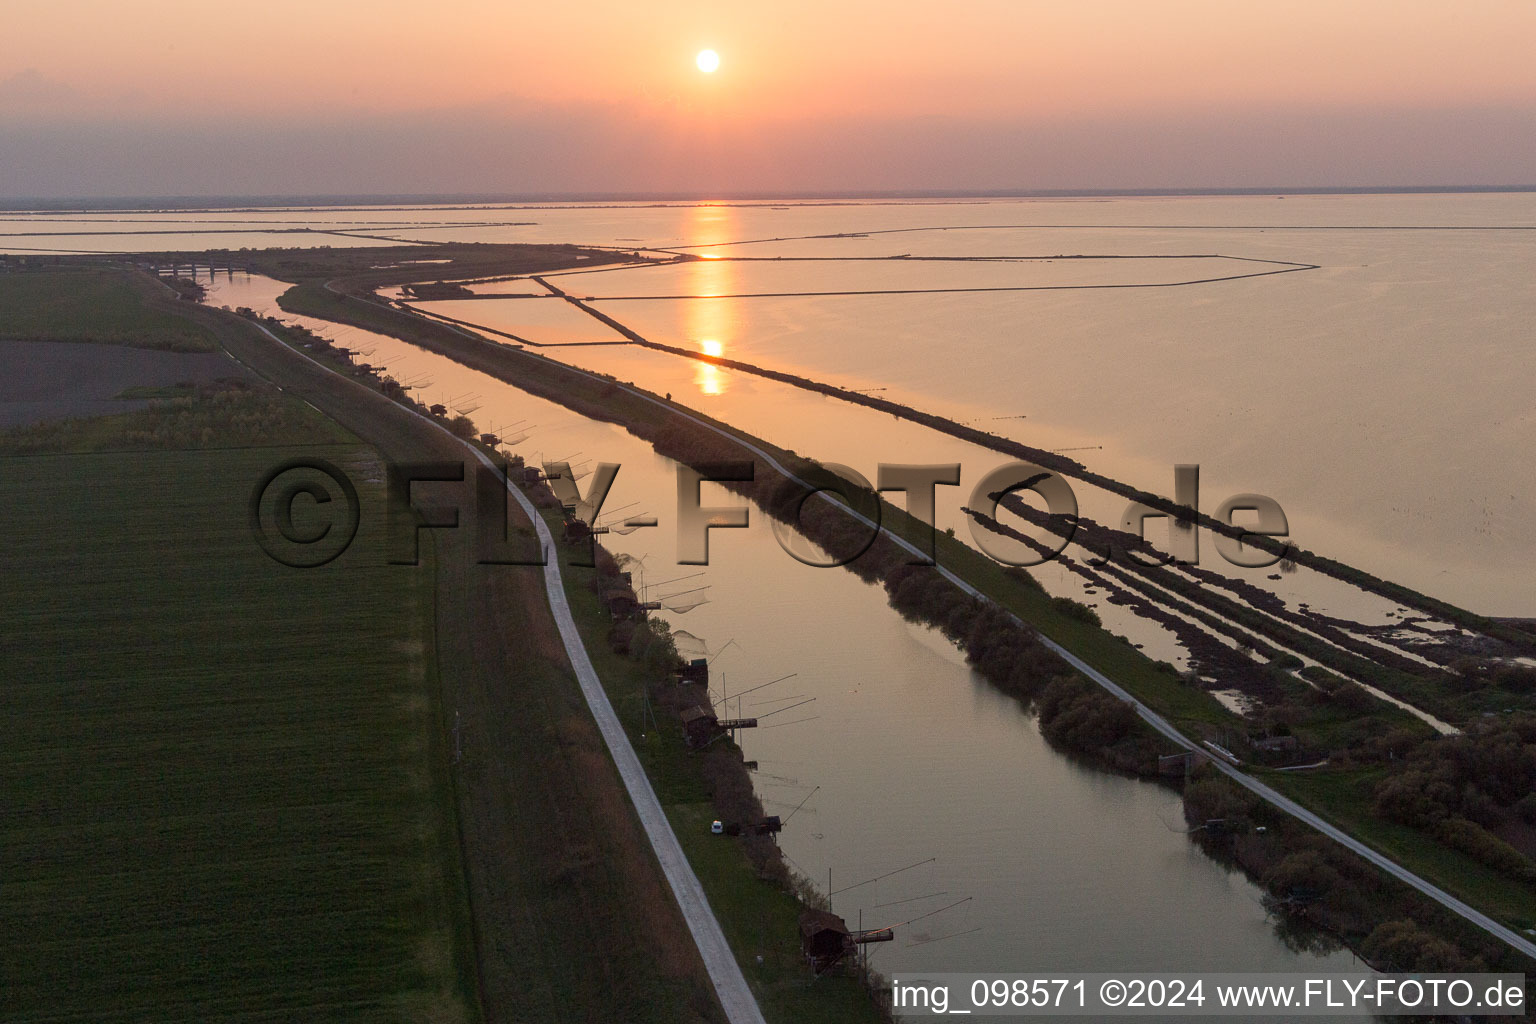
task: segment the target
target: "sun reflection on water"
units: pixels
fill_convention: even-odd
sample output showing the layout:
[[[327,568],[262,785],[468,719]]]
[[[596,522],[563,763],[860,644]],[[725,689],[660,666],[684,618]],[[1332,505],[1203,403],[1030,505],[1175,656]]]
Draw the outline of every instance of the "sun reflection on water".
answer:
[[[733,334],[732,300],[717,297],[730,294],[735,290],[734,263],[718,258],[718,253],[702,250],[703,260],[689,264],[689,293],[708,297],[686,300],[686,327],[690,338],[695,339],[701,354],[722,358]],[[733,210],[723,207],[703,206],[695,209],[687,227],[688,243],[693,246],[717,244],[735,239]],[[702,395],[717,396],[726,392],[730,379],[726,372],[706,362],[698,362],[694,380]]]
[[[727,378],[725,372],[710,363],[700,361],[697,365],[695,380],[702,394],[709,396],[718,396],[726,390]],[[723,355],[724,345],[716,339],[702,339],[700,343],[700,351],[705,355],[718,357]]]

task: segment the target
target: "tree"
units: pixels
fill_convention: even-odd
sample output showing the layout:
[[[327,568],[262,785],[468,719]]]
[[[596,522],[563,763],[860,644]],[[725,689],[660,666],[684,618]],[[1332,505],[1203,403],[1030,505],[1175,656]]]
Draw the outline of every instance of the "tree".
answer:
[[[1421,930],[1412,921],[1398,920],[1383,923],[1375,928],[1362,944],[1361,951],[1373,963],[1389,971],[1406,972],[1410,971],[1456,973],[1479,970],[1483,966],[1480,960],[1466,957],[1455,946]]]
[[[1335,890],[1341,882],[1340,874],[1316,850],[1304,849],[1286,856],[1277,864],[1267,880],[1268,887],[1273,894],[1281,899],[1292,898],[1323,899]]]

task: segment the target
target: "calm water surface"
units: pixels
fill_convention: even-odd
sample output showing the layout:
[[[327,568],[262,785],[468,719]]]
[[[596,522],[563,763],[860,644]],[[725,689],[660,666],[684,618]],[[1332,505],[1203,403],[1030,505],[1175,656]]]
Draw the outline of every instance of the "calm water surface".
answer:
[[[762,716],[762,729],[741,733],[747,757],[760,761],[755,781],[769,813],[787,814],[809,796],[780,839],[795,867],[825,889],[830,874],[836,910],[856,925],[897,924],[969,897],[969,902],[899,929],[898,941],[877,948],[873,963],[884,970],[1360,970],[1348,952],[1320,958],[1287,949],[1259,904],[1259,890],[1201,853],[1184,835],[1178,795],[1154,786],[1085,769],[1045,745],[1032,718],[968,670],[954,646],[933,630],[906,622],[887,603],[883,593],[843,570],[810,569],[781,552],[761,516],[746,530],[712,531],[710,565],[701,578],[659,585],[699,569],[677,567],[670,509],[675,499],[674,465],[620,428],[590,421],[462,366],[395,340],[344,328],[325,331],[345,344],[374,351],[368,359],[403,377],[428,377],[427,395],[476,395],[476,421],[488,426],[528,420],[533,429],[517,449],[532,458],[575,455],[623,465],[607,506],[659,514],[662,528],[606,538],[610,547],[637,560],[636,578],[661,596],[705,584],[710,602],[669,620],[712,655],[716,697],[793,673],[794,677],[743,697],[743,714]],[[219,283],[209,301],[273,311],[280,283],[241,277]],[[867,886],[855,884],[932,857],[935,861]],[[772,714],[812,696],[815,703]],[[736,503],[721,492],[705,499]]]
[[[1207,197],[803,204],[552,206],[0,215],[0,250],[19,252],[301,245],[377,245],[384,238],[682,247],[709,255],[797,258],[780,262],[715,262],[564,277],[565,285],[650,338],[863,388],[1048,448],[1087,448],[1073,454],[1091,468],[1147,489],[1167,491],[1174,462],[1200,463],[1208,508],[1238,490],[1269,494],[1285,507],[1300,544],[1489,615],[1535,615],[1536,480],[1527,455],[1536,439],[1535,358],[1529,336],[1536,305],[1528,268],[1536,261],[1536,195],[1510,195]],[[746,384],[695,364],[627,349],[568,349],[562,357],[690,398],[727,421],[751,414],[771,439],[795,430],[801,413],[793,407],[775,422],[745,406]],[[545,343],[612,337],[554,299],[458,303],[478,321]],[[1030,287],[1035,291],[751,298],[616,299],[620,296],[899,288]],[[1019,260],[994,263],[869,261],[900,254]],[[1273,270],[1288,262],[1318,269],[1196,284],[1175,283]],[[828,430],[804,450],[823,454],[838,438]],[[1159,288],[1086,288],[1082,284],[1162,284]],[[1179,259],[1062,260],[1073,255]],[[858,257],[860,262],[807,262],[806,257]],[[538,292],[528,282],[495,288]]]

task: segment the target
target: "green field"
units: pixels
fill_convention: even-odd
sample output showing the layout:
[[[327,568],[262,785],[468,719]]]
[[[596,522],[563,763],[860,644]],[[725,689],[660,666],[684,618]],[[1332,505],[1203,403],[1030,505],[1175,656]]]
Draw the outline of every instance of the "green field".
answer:
[[[7,726],[0,768],[0,1021],[477,1020],[479,1010],[430,633],[431,576],[388,571],[378,526],[365,524],[351,550],[322,570],[294,570],[268,559],[252,538],[248,518],[253,487],[268,471],[295,456],[327,458],[354,480],[364,506],[383,502],[380,455],[314,409],[261,384],[235,382],[141,390],[150,406],[116,415],[41,423],[0,434],[4,633],[0,635],[0,714]],[[146,277],[90,270],[0,276],[0,333],[15,337],[111,342],[181,350],[216,349],[213,332],[187,319]]]
[[[253,543],[245,521],[252,484],[292,450],[276,449],[11,457],[0,460],[0,501],[5,511],[0,710],[8,732],[0,753],[0,936],[0,1020],[464,1020],[474,1014],[452,826],[431,746],[441,734],[435,679],[425,655],[422,577],[391,571],[378,556],[378,531],[363,530],[351,551],[327,568],[302,572],[273,563]],[[358,482],[380,478],[376,453],[357,445],[320,450]]]
[[[68,420],[49,420],[0,433],[0,455],[15,455],[175,449],[215,449],[274,445],[282,440],[292,444],[322,444],[356,440],[310,407],[283,397],[266,388],[252,388],[238,383],[210,385],[199,389],[177,387],[143,390],[148,393],[132,396],[152,399],[149,407],[120,414]]]
[[[194,323],[143,302],[149,290],[157,287],[153,281],[102,268],[64,271],[0,274],[0,338],[11,339],[97,342],[184,352],[216,351],[218,346],[211,334]]]

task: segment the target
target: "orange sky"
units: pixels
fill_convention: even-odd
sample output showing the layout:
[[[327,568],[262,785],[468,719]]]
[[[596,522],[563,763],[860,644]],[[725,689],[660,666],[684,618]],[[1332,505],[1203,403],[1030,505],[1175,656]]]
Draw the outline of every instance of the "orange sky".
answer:
[[[360,3],[275,0],[246,4],[73,0],[69,3],[8,5],[0,51],[0,81],[29,68],[78,92],[83,103],[170,109],[213,103],[266,110],[309,108],[319,96],[361,108],[458,106],[515,98],[541,103],[629,102],[651,110],[715,109],[741,116],[967,113],[1077,114],[1125,107],[1226,106],[1249,102],[1496,103],[1536,101],[1536,5],[1526,0],[1477,0],[1462,4],[1416,0],[1297,0],[1277,5],[1210,0],[913,3],[827,0],[744,4],[682,0],[521,4],[492,0],[431,4],[385,0]],[[696,72],[691,56],[706,45],[722,53],[725,66],[713,77]]]
[[[918,135],[935,120],[1062,125],[1143,115],[1231,123],[1249,112],[1304,117],[1330,111],[1536,111],[1536,4],[1528,0],[1474,0],[1461,4],[1420,0],[1296,0],[1273,6],[1227,0],[992,0],[937,3],[861,0],[782,0],[768,5],[685,0],[519,4],[496,0],[446,2],[278,0],[241,4],[72,0],[61,4],[8,4],[0,47],[0,119],[44,127],[83,119],[311,123],[337,113],[385,119],[428,112],[484,119],[489,132],[501,119],[570,117],[662,125],[674,137],[718,140],[756,124],[769,134],[859,120],[910,125]],[[692,56],[704,46],[718,50],[724,64],[714,76],[697,72]]]

